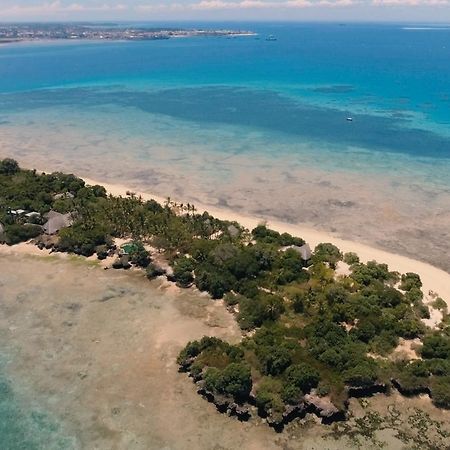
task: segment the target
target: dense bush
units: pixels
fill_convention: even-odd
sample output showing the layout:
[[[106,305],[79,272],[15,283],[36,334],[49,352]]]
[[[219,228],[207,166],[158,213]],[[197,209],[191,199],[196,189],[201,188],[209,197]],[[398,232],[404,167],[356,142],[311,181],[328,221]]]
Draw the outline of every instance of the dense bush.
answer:
[[[23,225],[19,224],[13,224],[5,226],[5,234],[4,238],[5,242],[9,245],[14,245],[21,242],[25,242],[31,239],[36,237],[42,233],[42,229],[39,225],[27,224]]]
[[[205,382],[205,387],[209,390],[216,393],[233,396],[237,400],[246,400],[248,397],[252,388],[252,381],[250,368],[246,364],[238,363],[231,363],[222,370],[212,367],[211,367],[206,370],[204,378]]]

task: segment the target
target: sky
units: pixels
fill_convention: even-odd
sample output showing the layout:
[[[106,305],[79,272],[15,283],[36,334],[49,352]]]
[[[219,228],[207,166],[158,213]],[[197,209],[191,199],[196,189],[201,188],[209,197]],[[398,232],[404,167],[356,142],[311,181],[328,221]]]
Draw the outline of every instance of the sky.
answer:
[[[0,0],[0,21],[69,21],[92,20],[112,20],[167,21],[171,20],[246,21],[254,20],[271,21],[275,20],[316,21],[371,21],[396,21],[420,23],[430,22],[450,24],[450,0]]]

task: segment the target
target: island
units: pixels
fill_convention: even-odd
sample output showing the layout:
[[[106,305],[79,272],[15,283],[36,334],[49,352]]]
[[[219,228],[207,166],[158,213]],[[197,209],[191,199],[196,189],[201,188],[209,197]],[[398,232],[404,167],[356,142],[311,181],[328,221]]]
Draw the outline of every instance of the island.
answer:
[[[206,37],[214,37],[223,36],[227,37],[248,36],[256,35],[252,31],[217,29],[191,29],[169,28],[152,28],[125,26],[113,24],[67,24],[49,23],[47,24],[0,24],[0,43],[10,43],[28,41],[48,41],[77,40],[110,41],[139,41],[201,36]]]
[[[110,270],[141,270],[149,280],[162,277],[182,288],[206,292],[213,301],[221,301],[235,318],[242,332],[242,339],[236,345],[209,335],[187,343],[178,356],[179,371],[191,377],[198,393],[216,405],[218,411],[245,421],[259,415],[279,433],[289,421],[307,414],[316,414],[324,424],[347,420],[349,398],[391,393],[395,390],[406,396],[428,395],[437,407],[450,409],[450,319],[447,303],[437,295],[430,306],[423,302],[422,282],[418,274],[392,272],[387,265],[376,261],[361,262],[355,253],[343,253],[332,243],[322,242],[313,249],[302,238],[272,230],[262,223],[250,231],[234,221],[220,220],[205,212],[199,212],[194,205],[175,203],[169,198],[162,204],[154,200],[145,200],[131,191],[124,196],[110,196],[102,185],[87,185],[85,181],[71,174],[47,173],[21,169],[15,159],[0,159],[0,242],[10,247],[27,241],[48,252],[70,253],[97,260]],[[435,327],[427,326],[426,321],[430,316],[430,307],[441,312],[443,320]]]

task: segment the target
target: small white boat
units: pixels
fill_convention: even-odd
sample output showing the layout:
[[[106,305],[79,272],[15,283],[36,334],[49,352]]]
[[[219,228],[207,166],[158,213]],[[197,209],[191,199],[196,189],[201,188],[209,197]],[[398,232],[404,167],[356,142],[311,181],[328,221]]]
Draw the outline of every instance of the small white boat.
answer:
[[[353,117],[347,117],[347,119],[346,120],[350,122],[354,121],[353,120]]]

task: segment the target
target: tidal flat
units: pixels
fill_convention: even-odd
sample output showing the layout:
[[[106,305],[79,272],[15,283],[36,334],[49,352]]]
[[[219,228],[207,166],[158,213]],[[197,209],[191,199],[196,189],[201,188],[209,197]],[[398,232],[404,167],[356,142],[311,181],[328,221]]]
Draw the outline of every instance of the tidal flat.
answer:
[[[220,413],[197,394],[191,380],[179,373],[175,358],[188,340],[211,334],[235,343],[241,336],[235,321],[222,304],[194,291],[182,291],[159,281],[149,282],[138,272],[106,271],[96,266],[52,257],[2,256],[0,260],[0,336],[2,383],[2,423],[15,412],[17,432],[10,428],[6,449],[17,450],[29,434],[28,448],[113,449],[331,449],[354,448],[420,449],[446,448],[450,434],[450,412],[434,408],[427,397],[407,399],[395,393],[388,397],[381,395],[366,399],[352,399],[350,420],[329,426],[320,425],[314,415],[292,422],[281,435],[276,433],[257,417],[243,423]]]

